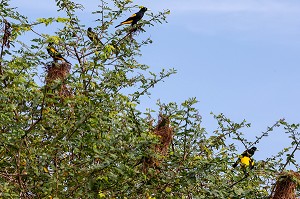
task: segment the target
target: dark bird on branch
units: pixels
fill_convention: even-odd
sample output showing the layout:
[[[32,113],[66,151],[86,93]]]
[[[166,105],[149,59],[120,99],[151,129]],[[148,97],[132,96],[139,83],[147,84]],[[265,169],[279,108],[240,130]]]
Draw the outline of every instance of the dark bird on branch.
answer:
[[[252,158],[251,158],[254,154],[257,149],[256,147],[252,147],[252,148],[245,150],[239,157],[237,161],[233,164],[233,168],[237,167],[239,163],[244,168],[245,168],[249,166],[251,170],[254,166],[254,162]]]
[[[90,26],[87,30],[87,35],[90,40],[96,45],[103,45],[103,44],[100,39],[99,39],[97,34],[93,31],[91,27]]]
[[[60,53],[54,48],[53,43],[54,42],[50,42],[47,47],[47,51],[50,56],[55,60],[53,61],[61,60],[66,62],[70,64],[70,62],[69,62],[64,58],[63,57],[61,54],[62,53]]]
[[[135,25],[139,20],[141,20],[144,15],[144,14],[147,10],[147,8],[146,7],[142,7],[139,12],[138,12],[134,14],[130,17],[124,21],[120,23],[120,24],[115,27],[116,28],[122,25],[127,24],[131,24],[131,26]]]

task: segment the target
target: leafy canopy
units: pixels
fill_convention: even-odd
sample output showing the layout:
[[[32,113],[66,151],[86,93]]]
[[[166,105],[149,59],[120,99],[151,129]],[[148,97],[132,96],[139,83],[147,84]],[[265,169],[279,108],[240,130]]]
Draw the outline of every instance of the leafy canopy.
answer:
[[[81,21],[80,11],[85,9],[83,5],[69,0],[56,0],[57,16],[45,18],[29,19],[10,6],[10,0],[2,0],[0,6],[1,17],[0,88],[0,198],[230,198],[266,198],[272,191],[274,181],[278,172],[285,170],[288,165],[293,164],[299,169],[294,156],[299,149],[299,124],[289,124],[283,120],[279,120],[253,142],[247,141],[243,134],[244,129],[251,126],[245,121],[238,123],[232,121],[222,114],[214,116],[219,125],[214,132],[206,132],[201,123],[201,117],[195,106],[197,99],[190,98],[179,105],[173,102],[165,104],[158,101],[158,111],[161,116],[167,118],[163,124],[155,118],[159,114],[150,109],[143,112],[135,107],[142,102],[141,97],[150,94],[150,89],[163,80],[176,72],[174,69],[164,70],[157,74],[152,72],[150,67],[137,61],[141,53],[140,48],[152,43],[151,38],[141,39],[155,24],[165,22],[168,10],[157,13],[147,12],[143,19],[135,27],[125,26],[113,30],[114,25],[139,8],[130,0],[121,0],[101,1],[90,15],[97,19],[98,26],[92,28],[102,42],[94,43],[87,38],[87,26]],[[275,156],[256,163],[255,169],[247,171],[249,175],[246,179],[241,169],[232,170],[232,166],[240,152],[235,150],[238,142],[247,148],[256,145],[277,127],[281,127],[290,137],[292,141],[290,147],[282,150]],[[61,61],[55,61],[47,54],[46,47],[50,41],[55,47],[71,64]],[[172,142],[164,141],[164,132],[168,132]],[[34,38],[29,40],[24,36],[33,34]]]

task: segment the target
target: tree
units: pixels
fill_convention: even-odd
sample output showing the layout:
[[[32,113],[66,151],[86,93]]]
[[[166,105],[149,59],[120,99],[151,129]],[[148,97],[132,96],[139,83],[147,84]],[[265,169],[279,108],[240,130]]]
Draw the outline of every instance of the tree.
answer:
[[[88,40],[87,29],[77,14],[84,7],[71,0],[55,0],[60,17],[40,18],[33,21],[9,6],[9,0],[2,0],[0,7],[2,30],[1,34],[0,75],[0,197],[5,198],[229,198],[265,198],[271,193],[276,173],[284,170],[289,163],[294,164],[298,168],[294,155],[299,148],[299,124],[289,124],[282,119],[277,122],[253,142],[248,142],[243,135],[243,129],[251,126],[245,121],[236,124],[222,114],[214,116],[218,122],[218,128],[213,132],[208,132],[202,127],[200,115],[194,106],[198,101],[193,97],[178,105],[172,102],[165,104],[158,102],[158,113],[152,110],[143,112],[136,108],[142,96],[150,94],[150,89],[163,80],[176,72],[172,69],[168,71],[164,70],[157,74],[151,72],[150,67],[138,62],[137,57],[141,55],[140,47],[151,43],[150,39],[140,41],[139,36],[145,33],[145,27],[164,22],[169,11],[165,11],[155,14],[148,12],[146,19],[133,26],[122,27],[112,30],[113,24],[127,13],[140,9],[129,0],[102,2],[93,14],[101,16],[97,27],[91,29],[98,34],[101,43]],[[243,143],[246,148],[259,142],[262,138],[266,138],[273,129],[282,125],[285,131],[291,136],[293,151],[284,163],[281,158],[285,156],[289,149],[283,149],[278,155],[256,165],[246,178],[241,170],[231,170],[231,165],[237,157],[235,142]],[[46,49],[50,42],[69,63],[49,56]],[[31,41],[23,40],[22,35],[34,33],[35,37]],[[50,28],[48,33],[38,31],[40,27]],[[50,35],[49,32],[56,27],[56,32]]]

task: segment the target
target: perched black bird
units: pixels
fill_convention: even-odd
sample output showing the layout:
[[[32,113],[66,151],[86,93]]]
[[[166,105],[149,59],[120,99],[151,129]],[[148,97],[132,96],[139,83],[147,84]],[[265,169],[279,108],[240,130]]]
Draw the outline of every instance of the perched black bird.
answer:
[[[252,157],[257,149],[256,147],[252,147],[252,148],[245,150],[239,157],[237,161],[233,164],[233,168],[234,168],[239,164],[241,163],[241,166],[244,168],[248,166],[250,166],[250,168],[251,170],[254,166],[254,162],[251,157]]]
[[[54,42],[50,42],[47,47],[47,51],[50,56],[55,60],[53,61],[61,60],[66,61],[64,62],[71,63],[69,62],[64,58],[62,57],[61,53],[60,53],[54,48],[53,43]]]
[[[134,14],[130,17],[124,21],[120,23],[120,24],[115,27],[116,28],[122,25],[127,24],[131,24],[131,26],[135,25],[139,20],[141,20],[144,15],[144,14],[147,10],[147,8],[146,7],[142,7],[139,12],[138,12]]]
[[[103,44],[99,38],[98,38],[97,34],[93,31],[91,27],[90,26],[87,30],[87,35],[90,40],[96,45],[103,45]]]

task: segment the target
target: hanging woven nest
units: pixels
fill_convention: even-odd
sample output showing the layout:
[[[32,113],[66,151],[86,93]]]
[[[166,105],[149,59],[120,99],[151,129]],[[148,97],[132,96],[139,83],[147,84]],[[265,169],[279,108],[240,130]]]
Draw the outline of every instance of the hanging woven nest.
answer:
[[[171,126],[170,128],[170,121],[169,117],[164,115],[160,114],[158,119],[158,123],[155,129],[154,130],[154,134],[158,136],[159,136],[160,141],[155,147],[155,151],[161,154],[162,155],[166,155],[168,151],[168,149],[171,143],[173,136],[173,130]]]
[[[289,171],[287,172],[283,172],[280,174],[275,186],[275,190],[272,199],[296,199],[296,190],[300,185],[300,173],[298,173],[293,171]]]
[[[158,168],[162,158],[168,154],[168,149],[172,141],[173,137],[173,129],[170,125],[170,121],[169,117],[162,114],[159,114],[157,126],[152,130],[154,134],[158,136],[159,140],[159,142],[153,146],[154,150],[156,154],[153,156],[144,158],[143,161],[143,169],[142,169],[144,173],[147,172],[149,168]]]
[[[72,94],[65,83],[65,81],[67,77],[70,73],[71,66],[69,63],[65,62],[57,63],[59,62],[52,62],[45,65],[47,75],[45,80],[47,88],[55,86],[53,84],[58,80],[62,83],[55,89],[54,90],[58,91],[59,96],[64,97],[71,96]]]

